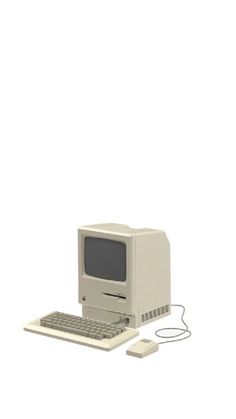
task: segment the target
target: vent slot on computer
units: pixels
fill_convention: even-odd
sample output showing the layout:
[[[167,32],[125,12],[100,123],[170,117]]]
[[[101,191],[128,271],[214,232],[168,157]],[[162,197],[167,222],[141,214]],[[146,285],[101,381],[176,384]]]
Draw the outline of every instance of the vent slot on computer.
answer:
[[[146,322],[151,319],[156,318],[168,312],[170,308],[169,305],[164,305],[166,306],[163,306],[145,313],[141,315],[141,319],[142,323]]]

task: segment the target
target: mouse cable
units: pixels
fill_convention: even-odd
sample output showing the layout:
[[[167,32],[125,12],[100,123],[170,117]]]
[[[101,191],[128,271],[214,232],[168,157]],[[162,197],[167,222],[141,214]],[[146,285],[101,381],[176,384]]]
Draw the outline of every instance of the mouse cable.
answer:
[[[185,327],[186,328],[174,327],[166,327],[158,329],[155,331],[155,335],[160,338],[167,338],[168,340],[160,342],[159,341],[159,345],[162,344],[180,341],[189,338],[192,334],[183,318],[184,318],[185,310],[185,306],[184,306],[180,304],[171,304],[171,307],[178,307],[182,308],[183,312],[182,310],[181,320]],[[178,331],[177,333],[164,335],[159,333],[165,331],[170,331],[173,330]],[[187,334],[185,337],[181,335]],[[183,337],[179,338],[179,336]],[[178,338],[179,339],[175,339],[176,338]]]

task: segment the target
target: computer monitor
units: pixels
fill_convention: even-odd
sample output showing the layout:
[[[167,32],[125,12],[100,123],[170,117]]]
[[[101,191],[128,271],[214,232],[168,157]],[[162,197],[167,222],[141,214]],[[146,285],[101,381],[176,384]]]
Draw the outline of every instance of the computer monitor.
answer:
[[[116,224],[98,224],[79,228],[78,244],[79,248],[79,301],[82,305],[83,316],[95,319],[112,322],[126,319],[128,326],[135,328],[170,314],[170,249],[168,239],[163,231],[152,229],[134,229],[126,225]]]

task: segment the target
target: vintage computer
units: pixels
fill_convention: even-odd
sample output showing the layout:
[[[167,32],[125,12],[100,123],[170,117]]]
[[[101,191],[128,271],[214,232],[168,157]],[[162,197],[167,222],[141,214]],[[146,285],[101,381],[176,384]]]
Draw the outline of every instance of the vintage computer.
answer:
[[[113,224],[103,224],[84,227],[79,229],[79,301],[82,305],[83,316],[113,322],[123,319],[127,319],[127,323],[130,327],[135,328],[164,316],[170,313],[170,247],[166,234],[162,231],[151,229],[134,229],[125,225]]]
[[[110,350],[132,338],[138,334],[137,328],[141,326],[170,314],[171,305],[170,280],[170,247],[166,234],[160,230],[145,228],[137,229],[121,224],[98,224],[81,227],[78,231],[79,293],[79,301],[82,306],[82,316],[72,315],[59,312],[53,312],[32,322],[25,326],[25,330],[74,342],[106,350]],[[143,339],[126,353],[132,355],[142,357],[158,349],[158,344],[147,339]],[[169,337],[173,338],[186,334],[180,340],[189,337],[191,333],[183,320],[184,306],[182,318],[185,328],[176,328],[179,332]],[[167,337],[157,333],[164,330],[160,329],[155,334],[161,338]]]

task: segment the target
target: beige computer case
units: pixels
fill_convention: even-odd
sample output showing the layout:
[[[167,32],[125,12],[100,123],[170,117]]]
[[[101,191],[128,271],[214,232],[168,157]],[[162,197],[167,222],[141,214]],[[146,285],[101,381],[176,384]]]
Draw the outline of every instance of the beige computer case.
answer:
[[[100,224],[96,225],[84,226],[79,229],[79,301],[82,305],[83,316],[106,321],[117,321],[121,319],[128,319],[129,326],[135,328],[147,323],[158,319],[170,313],[170,249],[168,240],[165,233],[159,230],[145,228],[143,229],[134,229],[126,225],[116,224]],[[84,265],[84,240],[86,236],[103,238],[121,241],[126,244],[126,253],[127,277],[125,282],[110,281],[105,279],[100,279],[88,276],[85,272]]]

